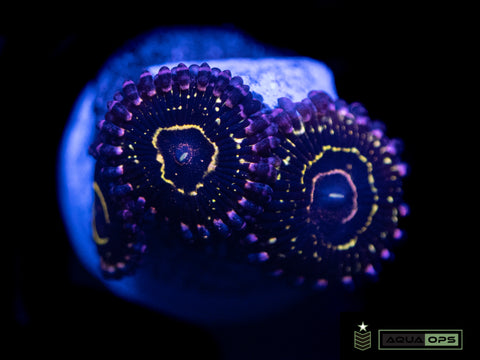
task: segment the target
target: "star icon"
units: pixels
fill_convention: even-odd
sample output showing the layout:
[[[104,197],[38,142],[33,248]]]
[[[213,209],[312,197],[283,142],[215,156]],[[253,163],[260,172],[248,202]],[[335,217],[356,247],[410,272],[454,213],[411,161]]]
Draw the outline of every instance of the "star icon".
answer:
[[[366,329],[368,325],[365,325],[363,321],[362,320],[362,324],[360,325],[356,325],[360,327],[360,331],[366,331]]]

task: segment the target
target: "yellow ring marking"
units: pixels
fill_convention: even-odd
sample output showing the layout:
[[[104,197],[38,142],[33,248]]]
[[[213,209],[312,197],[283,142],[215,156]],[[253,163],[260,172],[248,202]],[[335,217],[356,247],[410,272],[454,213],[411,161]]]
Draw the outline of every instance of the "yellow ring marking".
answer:
[[[94,191],[94,192],[99,199],[103,212],[106,224],[110,224],[110,219],[108,211],[108,208],[105,199],[101,190],[96,181],[93,185]],[[99,245],[104,245],[109,242],[109,238],[107,237],[102,237],[98,234],[97,230],[95,217],[96,217],[95,211],[93,211],[94,216],[92,218],[92,224],[93,238],[95,242]]]
[[[157,154],[156,159],[161,165],[161,177],[165,182],[169,184],[177,191],[182,194],[186,194],[190,196],[196,196],[198,193],[198,189],[204,186],[204,183],[200,182],[196,184],[195,190],[185,193],[185,190],[181,188],[177,188],[176,184],[171,180],[165,177],[165,162],[160,150],[157,146],[157,141],[158,137],[162,131],[173,131],[190,129],[194,129],[198,130],[213,147],[214,151],[207,169],[203,174],[202,179],[204,179],[208,174],[212,172],[216,169],[219,151],[218,146],[207,137],[202,127],[192,124],[188,124],[184,125],[175,125],[170,127],[164,128],[161,127],[157,128],[152,138],[152,144],[157,150]]]

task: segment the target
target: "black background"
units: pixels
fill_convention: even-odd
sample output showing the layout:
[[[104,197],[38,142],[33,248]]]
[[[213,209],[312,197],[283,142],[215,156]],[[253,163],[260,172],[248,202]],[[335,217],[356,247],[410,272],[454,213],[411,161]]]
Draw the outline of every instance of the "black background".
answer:
[[[4,242],[15,245],[7,269],[14,282],[6,288],[12,299],[7,310],[8,321],[2,322],[11,336],[6,342],[20,351],[33,349],[48,354],[65,351],[58,347],[64,343],[70,354],[84,351],[115,355],[130,352],[138,357],[147,353],[156,358],[207,357],[211,359],[229,358],[316,359],[338,358],[339,332],[328,335],[333,344],[324,348],[316,346],[315,331],[329,332],[320,326],[323,310],[315,307],[322,302],[315,297],[275,318],[258,324],[237,326],[219,337],[218,332],[182,322],[123,301],[106,292],[79,265],[69,245],[57,206],[55,170],[57,151],[63,129],[75,99],[88,81],[93,78],[108,57],[128,40],[158,26],[173,25],[217,25],[235,27],[263,42],[323,61],[334,71],[338,95],[349,102],[361,101],[373,117],[386,122],[388,136],[403,138],[406,150],[403,157],[412,170],[405,182],[405,199],[412,212],[402,223],[409,237],[397,250],[395,263],[386,265],[379,283],[364,290],[365,312],[386,322],[391,318],[391,327],[465,327],[471,311],[468,302],[472,274],[465,253],[475,252],[467,214],[471,212],[464,203],[469,184],[462,182],[469,171],[461,164],[468,151],[460,136],[465,130],[457,119],[462,102],[461,89],[448,83],[456,73],[450,60],[463,50],[457,39],[469,34],[457,21],[463,17],[446,9],[421,9],[406,4],[384,8],[351,7],[344,2],[327,1],[318,4],[302,1],[267,8],[250,1],[235,4],[157,5],[124,4],[102,11],[88,5],[45,8],[18,9],[9,23],[7,12],[0,36],[4,118],[4,141],[12,140],[13,145],[5,145],[3,177],[7,185],[6,211],[13,215],[4,227]],[[306,308],[312,309],[312,319],[304,324],[295,317]],[[291,332],[280,335],[282,327]]]

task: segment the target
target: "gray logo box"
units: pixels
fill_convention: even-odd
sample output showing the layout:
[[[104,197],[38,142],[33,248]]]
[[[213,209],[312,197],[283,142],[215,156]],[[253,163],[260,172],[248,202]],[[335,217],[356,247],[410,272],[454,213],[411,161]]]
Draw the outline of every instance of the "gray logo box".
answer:
[[[378,329],[378,349],[381,350],[463,350],[463,330],[457,329],[448,329],[444,330],[434,329],[413,329],[409,330],[405,329]]]

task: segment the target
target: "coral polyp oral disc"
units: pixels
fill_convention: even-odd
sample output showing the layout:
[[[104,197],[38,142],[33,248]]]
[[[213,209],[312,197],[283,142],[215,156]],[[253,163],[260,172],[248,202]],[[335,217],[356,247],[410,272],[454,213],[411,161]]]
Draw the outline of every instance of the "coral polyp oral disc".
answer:
[[[330,224],[336,227],[349,221],[356,213],[358,209],[357,194],[356,187],[349,174],[339,168],[325,172],[318,172],[312,177],[310,188],[310,200],[307,208],[312,222],[317,223]]]
[[[108,111],[98,127],[99,132],[89,151],[97,159],[95,180],[110,205],[109,213],[121,213],[129,210],[128,222],[140,230],[143,219],[130,209],[137,198],[145,199],[145,209],[161,220],[167,219],[175,230],[190,242],[201,241],[215,237],[225,237],[245,227],[246,221],[261,212],[266,203],[271,199],[270,186],[275,180],[277,163],[272,156],[271,150],[277,143],[272,140],[278,127],[267,122],[264,115],[260,113],[261,103],[255,99],[241,78],[204,64],[187,67],[183,63],[173,68],[161,67],[156,75],[145,72],[141,74],[137,83],[131,80],[125,81],[123,88],[108,105]],[[139,240],[133,236],[115,248],[109,247],[109,254],[117,252],[124,263],[122,255]],[[102,245],[97,246],[104,262],[108,260]],[[109,263],[106,268],[112,269]]]
[[[215,170],[218,153],[218,147],[204,135],[202,128],[195,125],[185,125],[166,128],[160,128],[156,130],[152,142],[153,146],[157,149],[157,154],[156,158],[160,165],[160,169],[162,180],[168,183],[181,193],[194,194],[198,188],[204,186],[203,182],[209,173]]]

